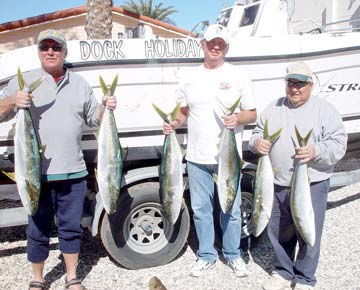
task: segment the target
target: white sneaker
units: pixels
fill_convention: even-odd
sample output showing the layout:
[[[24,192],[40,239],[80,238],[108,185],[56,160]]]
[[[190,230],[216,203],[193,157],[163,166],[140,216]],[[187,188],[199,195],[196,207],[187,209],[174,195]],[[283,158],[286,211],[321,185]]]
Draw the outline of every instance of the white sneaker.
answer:
[[[277,273],[275,272],[273,272],[269,278],[262,284],[262,288],[265,290],[285,290],[292,289],[293,284],[292,280],[287,280],[285,279]]]
[[[243,259],[241,257],[231,261],[228,261],[228,265],[233,271],[237,277],[245,277],[249,275],[249,271],[247,268],[247,266]]]
[[[211,262],[198,259],[191,269],[190,275],[194,277],[199,277],[203,275],[208,271],[214,268],[215,266],[215,261]]]
[[[294,290],[313,290],[314,288],[313,286],[304,284],[296,283]]]

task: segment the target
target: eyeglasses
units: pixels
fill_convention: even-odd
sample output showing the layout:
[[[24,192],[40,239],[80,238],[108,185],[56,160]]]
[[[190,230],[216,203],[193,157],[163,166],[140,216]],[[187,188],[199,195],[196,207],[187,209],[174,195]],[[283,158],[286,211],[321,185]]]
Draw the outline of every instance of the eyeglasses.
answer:
[[[293,87],[300,88],[305,87],[308,83],[309,82],[303,81],[298,81],[286,80],[286,83],[287,87]]]
[[[43,44],[45,45],[40,45],[39,48],[39,50],[43,52],[46,52],[50,49],[48,48],[53,48],[51,49],[55,52],[61,52],[63,48],[64,47],[60,45],[56,45],[56,44],[51,46],[47,45]]]

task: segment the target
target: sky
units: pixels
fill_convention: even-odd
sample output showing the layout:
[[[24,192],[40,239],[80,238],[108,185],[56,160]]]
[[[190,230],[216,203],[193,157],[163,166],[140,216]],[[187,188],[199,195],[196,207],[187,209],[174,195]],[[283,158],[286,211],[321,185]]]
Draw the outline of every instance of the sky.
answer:
[[[207,20],[211,23],[215,22],[218,14],[223,4],[224,0],[154,0],[153,5],[160,3],[164,3],[162,7],[166,7],[172,5],[178,12],[171,15],[170,17],[176,24],[179,27],[190,31],[195,25],[201,21]],[[86,4],[86,0],[9,0],[0,0],[0,23],[3,23],[35,16],[42,14],[49,13]],[[114,0],[114,5],[119,6],[123,5],[127,1],[121,0]],[[139,4],[139,0],[135,1]]]

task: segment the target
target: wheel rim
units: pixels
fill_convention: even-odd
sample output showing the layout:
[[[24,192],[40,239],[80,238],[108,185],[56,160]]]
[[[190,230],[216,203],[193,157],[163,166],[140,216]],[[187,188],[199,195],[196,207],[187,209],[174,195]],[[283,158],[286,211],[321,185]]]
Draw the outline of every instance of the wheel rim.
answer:
[[[171,235],[172,228],[163,215],[161,205],[154,203],[145,203],[137,207],[133,208],[126,218],[123,229],[123,236],[124,236],[128,247],[134,251],[141,254],[150,254],[155,253],[167,246],[168,242],[166,237]]]
[[[247,237],[251,235],[253,230],[252,229],[252,220],[251,222],[253,207],[253,202],[252,198],[253,198],[252,194],[248,192],[242,192],[242,202],[241,206],[242,218],[242,237]]]

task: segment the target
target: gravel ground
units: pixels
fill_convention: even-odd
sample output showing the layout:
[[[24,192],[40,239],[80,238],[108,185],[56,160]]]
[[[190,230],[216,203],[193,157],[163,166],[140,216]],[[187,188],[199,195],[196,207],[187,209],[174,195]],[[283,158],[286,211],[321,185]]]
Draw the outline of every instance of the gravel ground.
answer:
[[[190,289],[194,290],[231,289],[261,289],[261,284],[273,267],[273,252],[265,234],[261,237],[246,256],[251,275],[246,278],[236,278],[231,271],[220,259],[215,269],[205,277],[193,278],[188,275],[190,269],[195,259],[196,239],[192,229],[189,238],[189,242],[183,253],[174,261],[164,266],[140,270],[129,270],[121,268],[109,259],[99,239],[91,237],[88,232],[84,232],[79,267],[79,275],[84,281],[84,285],[91,290],[117,289],[126,290],[148,290],[148,281],[153,276],[159,277],[169,290],[181,290]],[[316,287],[317,290],[360,290],[360,233],[359,229],[360,189],[360,182],[350,186],[330,192],[327,212],[322,243],[322,249],[319,266],[317,272],[318,283]],[[26,258],[25,226],[4,229],[0,229],[0,290],[25,290],[31,277],[31,270]],[[58,247],[57,238],[52,238],[50,255],[45,268],[45,278],[49,289],[55,290],[64,289],[64,267]]]

